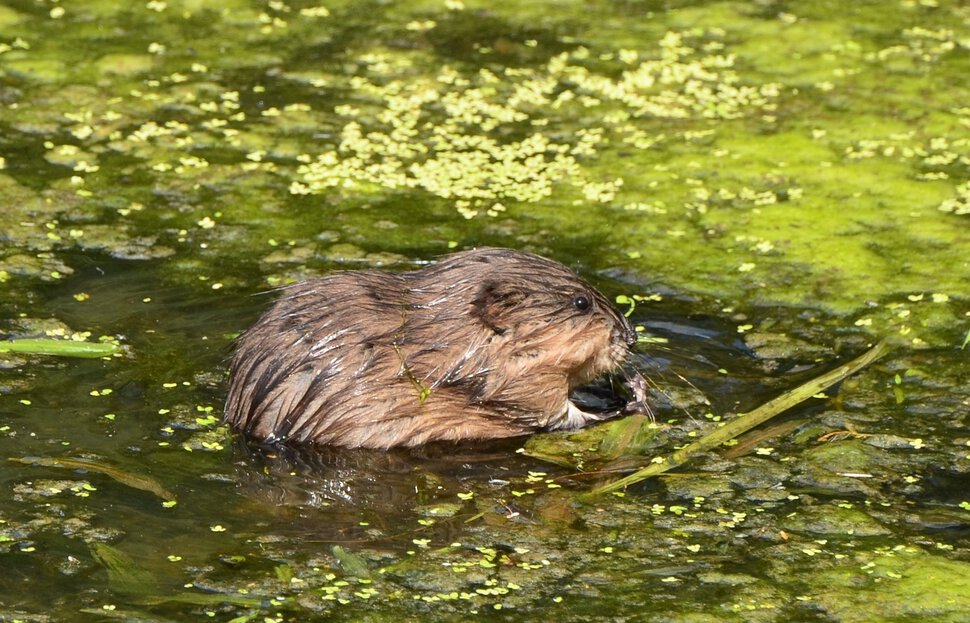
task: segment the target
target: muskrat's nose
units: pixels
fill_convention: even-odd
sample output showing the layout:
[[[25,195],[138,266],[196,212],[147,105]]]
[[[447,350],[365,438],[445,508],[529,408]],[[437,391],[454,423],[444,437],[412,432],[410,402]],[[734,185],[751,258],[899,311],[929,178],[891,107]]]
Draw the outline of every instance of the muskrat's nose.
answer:
[[[620,321],[619,334],[628,347],[632,347],[637,342],[638,338],[636,331],[625,316],[619,315],[618,317]]]
[[[638,340],[638,336],[633,328],[627,327],[623,333],[623,337],[627,344],[627,345],[631,347],[636,344]]]

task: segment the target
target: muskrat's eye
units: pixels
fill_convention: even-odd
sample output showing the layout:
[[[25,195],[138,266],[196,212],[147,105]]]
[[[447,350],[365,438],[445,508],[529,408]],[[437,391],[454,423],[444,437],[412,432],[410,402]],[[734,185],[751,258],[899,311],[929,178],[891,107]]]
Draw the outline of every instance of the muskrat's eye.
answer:
[[[589,310],[591,306],[591,302],[589,298],[584,295],[580,294],[573,297],[572,302],[575,308],[581,311],[585,311]]]

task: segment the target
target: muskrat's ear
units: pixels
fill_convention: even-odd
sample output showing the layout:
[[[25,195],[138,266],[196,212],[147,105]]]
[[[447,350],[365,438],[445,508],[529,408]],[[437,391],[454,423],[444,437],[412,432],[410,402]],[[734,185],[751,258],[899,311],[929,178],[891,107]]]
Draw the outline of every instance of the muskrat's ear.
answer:
[[[509,322],[509,313],[525,299],[525,294],[520,290],[516,289],[508,284],[495,280],[487,280],[481,286],[476,297],[472,302],[475,315],[488,327],[498,334],[503,334],[507,330]]]

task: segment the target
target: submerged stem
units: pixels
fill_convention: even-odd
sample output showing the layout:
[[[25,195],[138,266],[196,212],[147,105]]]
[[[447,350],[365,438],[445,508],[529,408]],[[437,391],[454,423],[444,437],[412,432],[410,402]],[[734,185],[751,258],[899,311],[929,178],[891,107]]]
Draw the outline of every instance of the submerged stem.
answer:
[[[839,382],[882,357],[892,349],[888,340],[883,340],[859,357],[845,364],[775,398],[746,414],[742,414],[693,443],[678,450],[667,457],[658,457],[654,463],[625,477],[593,489],[585,496],[593,496],[618,490],[646,479],[666,472],[683,464],[695,455],[720,445],[757,426]]]

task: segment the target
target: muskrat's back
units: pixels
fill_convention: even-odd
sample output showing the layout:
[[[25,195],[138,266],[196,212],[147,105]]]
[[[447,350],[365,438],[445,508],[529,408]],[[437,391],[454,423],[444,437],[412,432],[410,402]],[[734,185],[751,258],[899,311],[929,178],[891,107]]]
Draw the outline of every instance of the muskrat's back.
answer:
[[[289,286],[275,304],[239,338],[231,366],[225,417],[232,427],[260,440],[378,448],[417,445],[432,441],[509,437],[539,430],[579,426],[598,416],[583,412],[569,401],[569,390],[619,366],[636,337],[629,324],[601,294],[563,265],[536,255],[507,249],[483,248],[448,255],[436,264],[413,272],[346,271]]]

